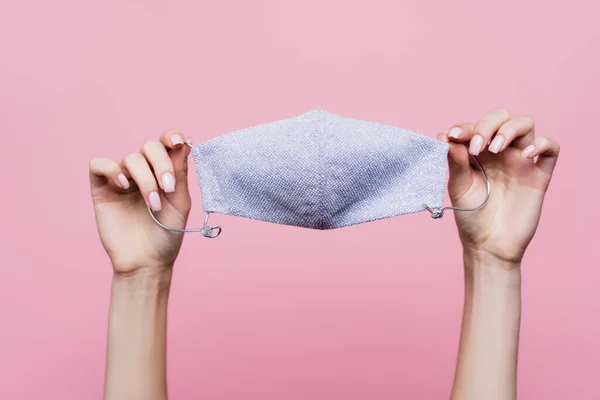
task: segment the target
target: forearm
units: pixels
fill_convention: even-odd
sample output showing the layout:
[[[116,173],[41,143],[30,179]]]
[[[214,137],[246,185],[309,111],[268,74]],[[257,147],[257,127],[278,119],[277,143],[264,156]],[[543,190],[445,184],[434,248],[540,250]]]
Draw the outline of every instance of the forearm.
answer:
[[[474,252],[466,252],[464,256],[465,268],[465,296],[460,345],[455,379],[452,394],[452,400],[507,400],[516,398],[516,379],[521,307],[521,280],[520,265],[501,261],[491,256]]]
[[[171,268],[163,270],[153,269],[140,270],[127,276],[115,274],[113,278],[110,308],[105,389],[104,397],[108,400],[130,400],[143,399],[158,400],[167,398],[166,371],[166,335],[167,307],[171,276]]]

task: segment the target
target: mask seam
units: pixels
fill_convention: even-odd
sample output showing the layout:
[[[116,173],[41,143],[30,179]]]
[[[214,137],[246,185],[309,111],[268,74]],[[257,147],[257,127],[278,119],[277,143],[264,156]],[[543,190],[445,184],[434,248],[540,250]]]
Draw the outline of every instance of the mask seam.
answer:
[[[208,162],[207,157],[202,157],[201,153],[200,144],[198,146],[198,154],[197,156],[200,163],[197,169],[198,180],[200,184],[200,190],[202,198],[202,207],[204,212],[214,212],[218,210],[222,210],[229,214],[232,210],[230,206],[224,204],[224,199],[222,192],[221,181],[217,177],[215,171],[210,162]],[[212,186],[214,190],[210,191],[212,193],[205,193],[207,188],[200,181],[200,170],[203,171],[202,175],[206,174],[207,181],[214,181],[216,184]],[[205,199],[211,198],[212,207],[208,208],[205,208]]]
[[[324,153],[324,147],[325,125],[324,121],[325,117],[324,113],[319,113],[319,129],[317,141],[318,153],[318,196],[317,213],[318,217],[317,224],[317,228],[322,229],[325,227],[326,223],[324,202],[323,201],[324,196],[325,176],[324,166],[325,162]]]
[[[197,175],[197,179],[199,186],[201,196],[202,204],[202,208],[204,212],[210,212],[209,208],[205,206],[207,202],[210,202],[209,198],[214,198],[214,196],[209,196],[207,192],[208,191],[208,185],[205,185],[206,181],[211,180],[207,178],[205,182],[204,180],[205,174],[213,175],[212,172],[208,166],[204,157],[201,156],[201,150],[200,145],[203,143],[196,145],[192,152],[194,161],[195,168]]]

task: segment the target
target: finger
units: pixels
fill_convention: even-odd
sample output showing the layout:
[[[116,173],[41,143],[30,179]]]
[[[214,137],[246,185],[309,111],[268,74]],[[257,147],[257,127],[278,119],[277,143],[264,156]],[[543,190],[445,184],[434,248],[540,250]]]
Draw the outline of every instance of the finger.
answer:
[[[459,123],[461,124],[456,124],[451,127],[448,132],[448,137],[451,141],[462,142],[467,142],[471,139],[473,132],[474,124],[470,123]]]
[[[160,140],[163,145],[169,149],[175,149],[183,147],[185,145],[184,142],[185,135],[181,131],[174,129],[165,131],[161,136]]]
[[[546,137],[537,137],[531,145],[527,146],[521,153],[522,157],[526,159],[531,159],[537,156],[539,156],[536,162],[536,166],[548,174],[552,173],[556,164],[560,150],[560,145],[555,141]]]
[[[131,153],[124,158],[120,167],[128,171],[139,188],[147,205],[154,211],[158,211],[162,208],[156,180],[146,159],[141,153]]]
[[[175,192],[175,184],[176,184],[173,164],[169,155],[165,147],[161,142],[154,140],[150,140],[143,145],[141,152],[151,165],[155,175],[156,179],[159,183],[161,188],[167,193],[171,193]]]
[[[458,198],[471,187],[473,179],[473,172],[470,163],[470,157],[465,144],[449,142],[448,161],[448,165],[450,177],[449,184],[449,193],[452,198]],[[443,133],[438,133],[438,140],[448,141],[446,137]],[[463,131],[468,133],[468,130]]]
[[[512,119],[503,124],[498,130],[494,138],[489,145],[488,150],[493,153],[498,153],[503,151],[512,144],[516,148],[522,149],[533,142],[534,138],[534,122],[532,118],[527,116],[521,116]]]
[[[130,185],[129,181],[122,171],[119,165],[114,161],[110,159],[101,157],[98,157],[91,160],[89,165],[90,175],[90,181],[93,186],[100,186],[108,182],[119,188],[126,190],[129,189]]]
[[[169,155],[172,162],[177,183],[176,191],[172,194],[168,194],[167,197],[171,203],[181,212],[187,215],[189,212],[191,205],[191,200],[188,185],[188,156],[191,150],[191,146],[185,145],[169,151]],[[191,141],[191,138],[186,138],[186,141]]]
[[[494,135],[503,124],[510,120],[510,113],[505,109],[499,108],[491,111],[484,116],[475,126],[473,136],[471,139],[469,147],[469,153],[476,156],[483,151]]]
[[[178,186],[182,184],[187,185],[188,165],[188,157],[191,151],[191,147],[186,144],[180,148],[172,150],[169,154],[173,165]],[[186,143],[191,142],[191,138],[187,137],[185,139]]]
[[[440,131],[437,135],[437,139],[449,143],[448,159],[450,168],[457,168],[464,169],[469,167],[469,155],[464,145],[460,143],[453,143],[449,141],[449,137]]]

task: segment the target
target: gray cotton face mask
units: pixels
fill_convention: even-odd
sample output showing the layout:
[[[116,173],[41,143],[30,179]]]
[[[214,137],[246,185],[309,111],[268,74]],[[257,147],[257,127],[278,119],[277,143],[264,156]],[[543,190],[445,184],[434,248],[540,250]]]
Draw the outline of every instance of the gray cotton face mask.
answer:
[[[481,208],[487,201],[474,209],[442,208],[446,183],[448,144],[408,130],[386,125],[346,118],[317,109],[296,117],[255,126],[212,139],[191,148],[202,196],[202,203],[206,216],[204,226],[198,229],[175,229],[163,225],[149,209],[151,216],[163,228],[179,232],[201,232],[204,236],[212,238],[220,235],[221,227],[208,225],[209,213],[221,213],[281,224],[314,229],[333,229],[426,210],[435,218],[441,218],[445,209],[455,209],[469,211]]]

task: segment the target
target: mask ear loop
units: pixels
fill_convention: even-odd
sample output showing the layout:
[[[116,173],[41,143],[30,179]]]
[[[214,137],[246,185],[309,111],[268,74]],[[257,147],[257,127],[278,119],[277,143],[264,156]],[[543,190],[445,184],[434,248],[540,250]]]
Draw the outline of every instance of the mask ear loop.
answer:
[[[201,228],[185,229],[179,229],[170,227],[160,222],[155,215],[150,207],[148,207],[149,214],[156,223],[161,227],[172,232],[185,233],[199,232],[207,238],[215,238],[219,236],[222,230],[220,226],[208,226],[209,212],[206,213],[203,226]],[[184,143],[191,148],[193,148],[191,142]]]
[[[170,227],[160,222],[150,208],[147,208],[153,220],[160,226],[165,229],[173,232],[184,233],[200,232],[204,236],[208,238],[215,238],[220,235],[222,230],[220,226],[208,226],[209,213],[208,211],[205,216],[204,224],[201,228],[185,229],[179,229]]]
[[[481,204],[476,207],[472,208],[465,208],[455,207],[449,206],[441,208],[434,208],[427,206],[429,205],[424,204],[425,209],[430,212],[432,218],[437,219],[442,218],[445,210],[464,211],[475,211],[481,209],[486,204],[489,199],[491,191],[491,184],[488,176],[485,170],[482,165],[476,157],[472,155],[472,157],[481,171],[484,177],[486,183],[487,189],[486,196],[484,200]]]

